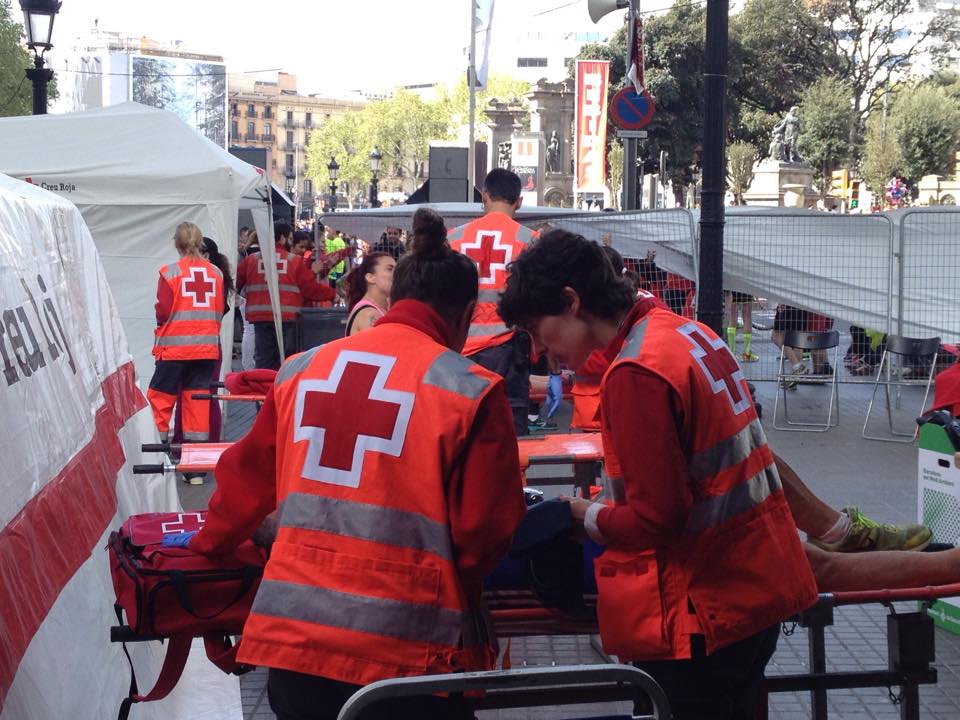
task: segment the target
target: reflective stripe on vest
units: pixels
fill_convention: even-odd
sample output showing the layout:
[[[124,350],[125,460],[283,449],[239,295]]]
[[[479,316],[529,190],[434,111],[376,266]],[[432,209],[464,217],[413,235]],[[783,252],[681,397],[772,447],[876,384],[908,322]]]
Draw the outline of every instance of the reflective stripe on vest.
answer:
[[[268,292],[268,285],[259,283],[255,284],[249,284],[244,287],[244,292]],[[290,284],[281,283],[278,286],[278,292],[287,292],[296,293],[300,292],[299,286]]]
[[[246,312],[249,313],[259,312],[272,313],[272,305],[251,305],[247,304],[245,308]],[[288,313],[299,314],[302,308],[299,306],[295,306],[281,305],[280,308],[281,313]]]
[[[641,352],[648,326],[649,317],[636,324],[628,334],[617,359],[629,359],[638,358]]]
[[[465,232],[466,224],[454,228],[449,231],[447,236],[448,242],[452,242],[462,240],[464,236]]]
[[[522,225],[517,228],[516,235],[516,240],[525,245],[529,244],[535,237],[534,231],[527,227]]]
[[[213,335],[179,336],[171,335],[169,336],[157,336],[155,339],[155,345],[160,346],[191,346],[208,344],[212,344],[216,345],[219,341],[219,335]]]
[[[481,289],[478,293],[478,302],[496,303],[499,302],[501,291],[488,289]]]
[[[497,335],[511,331],[507,326],[501,323],[493,323],[491,324],[471,324],[468,331],[468,337],[483,337]]]
[[[280,385],[306,369],[316,354],[324,345],[320,345],[292,357],[284,362],[277,374],[274,381],[275,387]]]
[[[279,523],[281,527],[304,529],[429,552],[452,562],[454,558],[448,527],[421,514],[392,508],[330,497],[303,493],[291,493],[284,500],[281,506]]]
[[[440,354],[432,363],[423,377],[422,383],[453,392],[472,400],[481,396],[490,383],[487,379],[478,375],[471,373],[469,368],[474,364],[458,353],[449,350]]]
[[[461,637],[463,615],[460,611],[419,604],[342,592],[330,589],[268,579],[264,579],[259,587],[252,609],[252,613],[311,623],[351,631],[360,632],[414,642],[430,643],[455,648]]]
[[[162,274],[164,278],[169,280],[178,277],[182,274],[180,266],[178,264],[174,264],[163,267]]]
[[[209,438],[209,433],[205,432],[193,432],[183,431],[183,440],[190,442],[206,442]]]
[[[746,460],[753,453],[755,449],[765,444],[766,440],[759,420],[755,419],[733,436],[721,441],[712,447],[692,454],[688,463],[689,478],[691,482],[701,481]]]
[[[772,463],[759,473],[746,481],[735,486],[723,494],[706,498],[694,504],[689,513],[685,530],[695,533],[723,524],[737,516],[754,508],[762,503],[773,493],[781,489],[781,483],[774,464]]]
[[[221,315],[218,311],[201,310],[183,310],[173,312],[168,319],[167,323],[182,321],[220,321]]]

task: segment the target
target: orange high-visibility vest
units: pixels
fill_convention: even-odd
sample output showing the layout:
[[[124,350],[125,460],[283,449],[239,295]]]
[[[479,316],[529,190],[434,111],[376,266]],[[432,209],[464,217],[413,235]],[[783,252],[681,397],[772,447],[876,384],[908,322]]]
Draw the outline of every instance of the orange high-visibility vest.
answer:
[[[158,360],[184,360],[217,359],[219,355],[219,333],[225,306],[223,277],[221,271],[214,265],[200,258],[183,257],[176,263],[163,266],[160,270],[160,275],[170,288],[174,300],[169,318],[155,330],[154,357]]]
[[[502,379],[410,327],[399,323],[386,325],[314,348],[285,362],[276,378],[274,392],[278,419],[277,437],[277,490],[279,531],[241,641],[238,658],[243,662],[307,673],[354,684],[367,684],[381,679],[465,670],[492,669],[495,656],[475,609],[470,607],[459,578],[451,539],[446,487],[458,465],[480,402]]]
[[[466,255],[477,264],[479,278],[479,297],[472,319],[463,353],[468,356],[486,348],[503,344],[513,336],[513,332],[505,325],[496,310],[499,295],[506,287],[507,265],[515,259],[538,234],[502,213],[492,212],[471,222],[452,229],[448,232],[448,239],[453,249]]]
[[[599,593],[598,616],[604,649],[624,660],[690,658],[690,634],[703,633],[708,654],[759,632],[812,605],[817,599],[816,585],[783,493],[779,477],[742,372],[725,343],[706,327],[663,309],[653,309],[634,325],[604,380],[614,368],[627,363],[638,365],[666,380],[679,396],[684,420],[681,443],[687,450],[687,482],[693,501],[682,535],[660,548],[638,551],[609,547],[595,565]],[[608,433],[610,421],[604,408],[603,429],[606,469],[616,484],[623,471]]]
[[[257,252],[246,257],[243,262],[249,266],[246,270],[247,283],[242,289],[246,302],[244,313],[245,320],[249,322],[273,322],[272,310],[264,268],[264,260],[261,253]],[[303,296],[296,279],[298,266],[303,262],[302,258],[276,245],[276,260],[281,316],[283,323],[296,321],[304,304]]]

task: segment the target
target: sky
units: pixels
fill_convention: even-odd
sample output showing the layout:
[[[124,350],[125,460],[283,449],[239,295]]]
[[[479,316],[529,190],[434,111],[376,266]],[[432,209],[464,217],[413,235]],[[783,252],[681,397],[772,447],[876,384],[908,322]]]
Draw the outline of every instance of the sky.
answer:
[[[129,37],[146,36],[157,41],[182,40],[187,51],[225,56],[229,72],[274,71],[261,74],[265,80],[279,68],[297,75],[300,93],[344,90],[385,91],[402,84],[454,82],[465,73],[471,0],[375,0],[336,2],[332,0],[277,0],[272,2],[241,0],[168,0],[162,3],[132,2],[128,0],[64,0],[54,28],[54,45],[72,46],[74,38],[87,35],[97,19],[101,31],[117,31]],[[587,0],[496,0],[491,70],[498,71],[498,61],[515,47],[517,31],[538,30],[600,31],[610,33],[622,23],[624,12],[613,12],[595,27],[587,15]],[[670,0],[647,0],[667,6]]]

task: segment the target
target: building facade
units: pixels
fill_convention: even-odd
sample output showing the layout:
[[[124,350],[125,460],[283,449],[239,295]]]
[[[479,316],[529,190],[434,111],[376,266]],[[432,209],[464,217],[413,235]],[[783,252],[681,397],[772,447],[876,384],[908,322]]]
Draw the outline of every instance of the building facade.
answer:
[[[228,129],[229,143],[232,148],[262,148],[267,150],[267,172],[272,182],[286,192],[297,205],[298,215],[314,213],[314,209],[322,197],[328,193],[328,187],[318,187],[307,175],[306,149],[312,132],[334,117],[362,109],[368,101],[365,97],[333,98],[298,94],[296,75],[280,72],[274,80],[259,80],[247,75],[230,75],[228,82]]]

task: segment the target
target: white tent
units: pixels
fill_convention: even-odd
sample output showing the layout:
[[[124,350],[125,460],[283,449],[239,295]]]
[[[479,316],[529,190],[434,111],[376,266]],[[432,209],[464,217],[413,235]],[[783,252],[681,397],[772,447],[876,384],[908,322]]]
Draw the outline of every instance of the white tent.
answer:
[[[172,239],[175,227],[184,220],[196,223],[204,234],[215,240],[236,271],[238,210],[250,209],[268,263],[273,255],[269,183],[263,172],[231,155],[179,120],[174,114],[131,102],[79,113],[0,119],[0,172],[36,184],[71,201],[79,209],[94,238],[134,358],[141,386],[148,384],[153,368],[154,307],[159,266],[177,258]],[[232,312],[223,320],[222,345],[226,359],[231,356]],[[279,306],[276,274],[267,277],[275,308]]]

